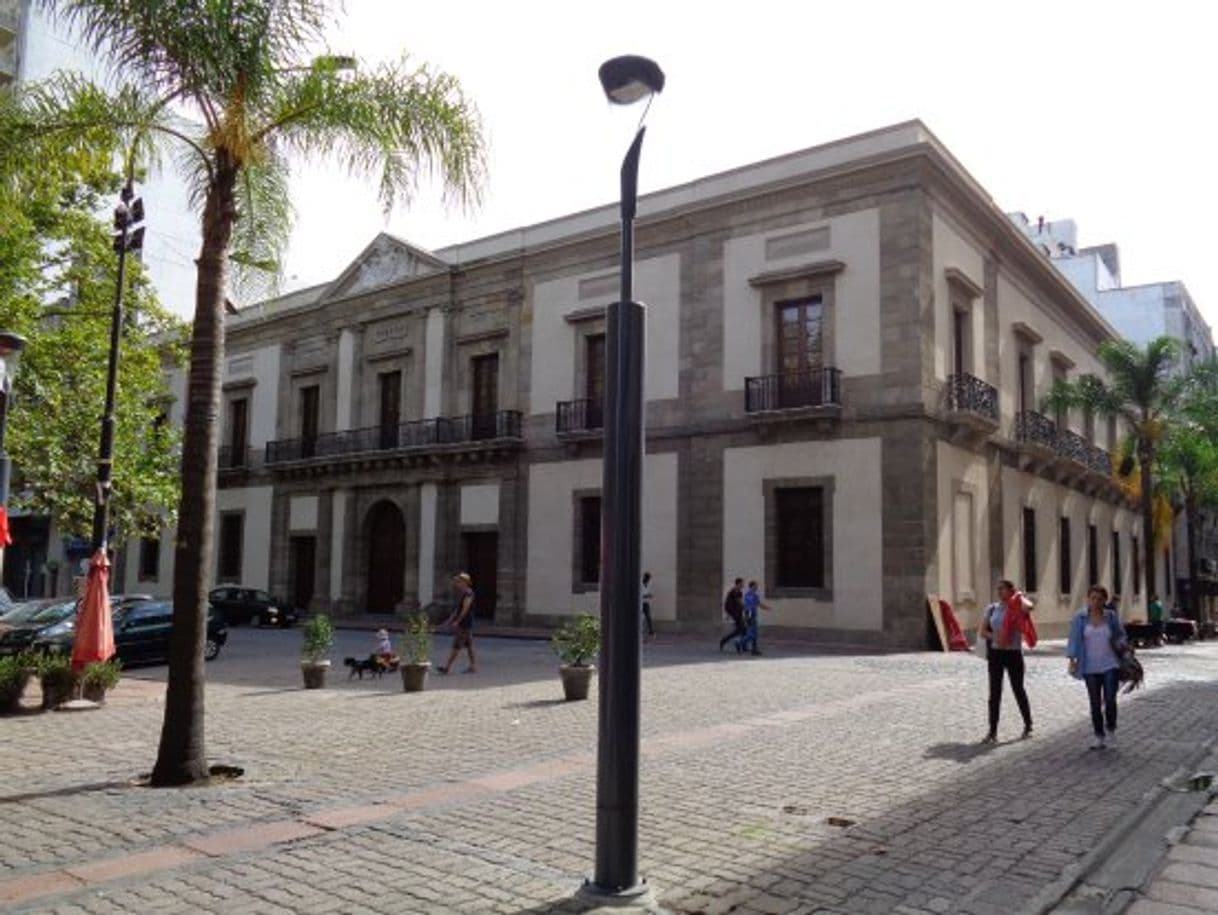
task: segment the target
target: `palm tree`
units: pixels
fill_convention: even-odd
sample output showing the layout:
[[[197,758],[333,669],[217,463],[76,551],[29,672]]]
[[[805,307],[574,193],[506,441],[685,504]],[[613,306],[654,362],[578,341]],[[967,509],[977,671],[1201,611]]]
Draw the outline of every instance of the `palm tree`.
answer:
[[[1199,565],[1197,536],[1202,508],[1218,505],[1218,444],[1199,426],[1187,422],[1174,425],[1160,445],[1158,473],[1184,505],[1189,562],[1189,602],[1192,618],[1200,620]]]
[[[1152,340],[1143,348],[1127,340],[1109,340],[1099,345],[1097,356],[1107,372],[1107,381],[1089,374],[1074,382],[1057,384],[1047,399],[1053,409],[1080,408],[1098,415],[1122,420],[1129,431],[1133,455],[1140,475],[1140,503],[1143,525],[1142,543],[1147,587],[1153,591],[1155,580],[1154,507],[1154,471],[1157,449],[1184,388],[1184,380],[1174,374],[1178,366],[1179,343],[1174,338],[1162,336]]]
[[[215,484],[221,371],[224,349],[224,301],[231,268],[276,270],[290,224],[287,179],[292,158],[331,159],[346,172],[375,178],[385,210],[415,191],[420,178],[438,178],[448,199],[468,203],[477,199],[484,175],[484,147],[479,118],[454,77],[402,62],[353,71],[351,58],[315,57],[332,17],[330,1],[315,0],[43,0],[126,80],[115,92],[63,77],[28,93],[22,128],[0,136],[78,147],[110,143],[132,163],[155,162],[163,151],[175,145],[192,181],[202,227],[189,369],[173,591],[175,614],[164,722],[152,782],[157,785],[185,784],[208,777],[203,718],[203,660],[207,590],[213,562]]]

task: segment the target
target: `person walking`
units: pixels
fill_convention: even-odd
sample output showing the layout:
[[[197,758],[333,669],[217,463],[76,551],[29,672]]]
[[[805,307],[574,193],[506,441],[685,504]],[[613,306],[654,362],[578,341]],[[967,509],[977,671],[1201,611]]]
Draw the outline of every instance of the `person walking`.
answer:
[[[738,650],[742,652],[748,650],[754,657],[762,654],[758,646],[759,622],[759,613],[761,609],[770,610],[769,606],[762,601],[757,582],[753,580],[748,583],[748,587],[743,597],[745,634],[741,638],[740,646]]]
[[[445,625],[452,628],[454,632],[454,638],[450,654],[446,663],[437,669],[442,674],[448,674],[462,649],[467,651],[470,662],[464,673],[476,673],[476,661],[473,640],[473,628],[475,604],[476,599],[471,577],[464,571],[453,577],[453,587],[456,594],[456,605]]]
[[[1164,612],[1164,608],[1158,594],[1152,594],[1150,602],[1148,606],[1148,620],[1153,629],[1156,645],[1161,644],[1164,632],[1163,616]]]
[[[733,622],[733,630],[721,639],[719,646],[720,653],[729,641],[735,640],[738,654],[741,650],[740,640],[745,632],[743,616],[743,589],[744,579],[736,578],[733,585],[728,591],[725,596],[723,608],[725,615]]]
[[[1091,749],[1102,750],[1115,741],[1117,722],[1117,691],[1119,683],[1120,658],[1128,648],[1126,637],[1117,613],[1106,606],[1107,592],[1102,586],[1092,586],[1088,592],[1087,605],[1078,611],[1072,620],[1066,652],[1069,674],[1085,682],[1089,700],[1094,736]]]
[[[984,614],[979,633],[986,642],[989,686],[988,706],[989,728],[983,744],[996,744],[999,723],[1004,671],[1010,680],[1011,688],[1024,723],[1022,738],[1031,738],[1033,731],[1032,713],[1024,685],[1025,669],[1022,647],[1024,622],[1034,605],[1009,580],[1003,579],[997,585],[998,601],[989,605]]]
[[[641,608],[645,640],[649,640],[655,637],[655,632],[651,612],[652,593],[650,585],[652,577],[650,571],[645,571],[642,576],[641,589]]]

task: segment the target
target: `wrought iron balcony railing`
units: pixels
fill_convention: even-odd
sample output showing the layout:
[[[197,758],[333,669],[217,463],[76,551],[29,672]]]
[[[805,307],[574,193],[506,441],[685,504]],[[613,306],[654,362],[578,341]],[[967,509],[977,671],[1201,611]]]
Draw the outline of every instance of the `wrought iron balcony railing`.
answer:
[[[265,463],[272,464],[317,458],[331,458],[378,452],[422,450],[495,440],[519,440],[523,434],[520,411],[499,411],[494,413],[437,418],[323,434],[315,437],[267,442]]]
[[[262,462],[262,453],[259,449],[243,448],[234,448],[229,445],[219,446],[218,453],[218,470],[222,473],[235,471],[252,470],[260,466]]]
[[[841,371],[830,366],[805,372],[779,374],[745,378],[745,410],[750,413],[806,408],[841,406]]]
[[[1024,411],[1016,414],[1016,439],[1022,443],[1056,452],[1057,442],[1057,432],[1055,423],[1044,415],[1034,411]]]
[[[604,410],[602,401],[584,399],[558,402],[556,408],[556,432],[560,435],[564,435],[602,431],[604,424]]]
[[[1091,445],[1084,437],[1068,429],[1058,429],[1056,448],[1057,453],[1060,457],[1082,466],[1088,466],[1089,462]]]
[[[1113,472],[1112,460],[1109,452],[1097,446],[1088,444],[1087,464],[1092,472],[1110,478]]]
[[[961,373],[948,376],[948,411],[971,414],[998,424],[998,391],[994,386],[968,373]]]

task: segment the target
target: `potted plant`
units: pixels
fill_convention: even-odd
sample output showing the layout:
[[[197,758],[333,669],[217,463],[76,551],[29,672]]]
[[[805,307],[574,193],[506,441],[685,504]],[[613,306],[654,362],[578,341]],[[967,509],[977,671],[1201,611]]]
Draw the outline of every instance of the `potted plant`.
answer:
[[[43,709],[52,709],[71,699],[76,683],[76,678],[72,668],[70,655],[57,653],[45,654],[38,662],[38,671],[43,694],[42,705]]]
[[[104,662],[96,662],[86,666],[80,678],[83,698],[98,703],[104,703],[106,693],[118,684],[121,674],[121,662],[116,657]]]
[[[321,612],[311,618],[302,628],[303,643],[301,665],[305,689],[323,688],[325,684],[325,677],[331,662],[326,656],[332,647],[334,639],[334,629],[329,617]]]
[[[0,658],[0,714],[9,714],[19,712],[19,703],[31,674],[31,660],[25,655],[15,655]]]
[[[430,658],[432,649],[432,627],[428,615],[420,610],[407,621],[401,642],[400,655],[400,669],[404,692],[424,691],[427,674],[431,666]]]
[[[600,626],[598,618],[590,614],[580,614],[562,625],[552,637],[552,646],[562,662],[560,672],[566,701],[586,700],[595,667],[589,662],[598,653],[600,645]]]

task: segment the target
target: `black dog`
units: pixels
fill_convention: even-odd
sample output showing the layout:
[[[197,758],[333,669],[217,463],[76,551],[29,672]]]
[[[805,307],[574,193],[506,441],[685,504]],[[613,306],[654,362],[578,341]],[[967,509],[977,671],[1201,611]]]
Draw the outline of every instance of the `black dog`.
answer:
[[[362,680],[365,672],[377,678],[381,677],[385,671],[385,666],[379,657],[372,655],[363,659],[357,659],[353,657],[346,657],[343,663],[350,668],[349,680],[357,675]]]

